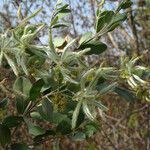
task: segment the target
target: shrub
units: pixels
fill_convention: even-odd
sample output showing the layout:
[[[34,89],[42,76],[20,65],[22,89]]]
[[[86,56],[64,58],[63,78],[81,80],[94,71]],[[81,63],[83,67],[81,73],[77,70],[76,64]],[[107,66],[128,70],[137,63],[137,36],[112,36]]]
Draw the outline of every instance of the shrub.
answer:
[[[42,23],[34,24],[29,23],[29,20],[37,15],[42,9],[38,9],[34,14],[21,20],[17,27],[8,30],[3,34],[0,35],[0,64],[2,65],[5,60],[13,71],[16,77],[14,84],[12,89],[7,89],[4,85],[5,79],[0,82],[1,89],[8,94],[6,98],[0,101],[0,108],[5,110],[9,102],[9,95],[12,95],[15,100],[15,107],[16,111],[15,115],[7,116],[3,119],[0,125],[0,143],[4,149],[12,148],[13,149],[30,149],[29,143],[23,144],[21,140],[20,143],[14,143],[14,132],[23,124],[27,125],[29,134],[32,135],[33,141],[33,145],[40,144],[49,137],[57,141],[63,136],[67,136],[73,140],[89,138],[90,137],[99,130],[99,123],[97,120],[99,113],[104,112],[108,109],[101,101],[108,93],[115,93],[119,95],[129,102],[133,102],[137,97],[150,102],[149,84],[147,80],[148,73],[148,69],[144,67],[136,65],[136,61],[140,58],[133,58],[131,59],[121,56],[120,63],[120,68],[110,67],[104,65],[103,63],[98,66],[93,66],[85,59],[91,55],[99,55],[107,50],[107,45],[99,40],[101,36],[113,30],[123,22],[126,18],[126,13],[120,13],[120,9],[125,9],[132,4],[128,1],[124,1],[120,3],[116,11],[102,11],[98,10],[97,13],[95,27],[95,33],[86,33],[80,38],[69,38],[65,39],[61,38],[54,38],[53,33],[55,29],[67,27],[69,25],[61,21],[60,20],[71,12],[67,4],[63,5],[58,1],[52,15],[50,25]],[[39,45],[39,32],[43,30],[48,31],[49,41],[47,45]],[[18,13],[19,20],[21,17],[21,8],[19,8]],[[121,87],[122,83],[129,89]]]

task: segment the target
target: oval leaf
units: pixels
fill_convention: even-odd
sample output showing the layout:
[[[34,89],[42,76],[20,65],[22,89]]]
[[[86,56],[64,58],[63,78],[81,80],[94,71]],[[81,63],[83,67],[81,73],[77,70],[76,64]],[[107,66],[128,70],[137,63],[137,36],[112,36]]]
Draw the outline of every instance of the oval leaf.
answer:
[[[4,125],[0,124],[0,142],[3,147],[7,144],[11,142],[11,133],[8,127]]]
[[[23,118],[18,116],[10,116],[6,117],[3,121],[2,124],[8,127],[8,128],[15,127],[19,125],[20,125],[23,120]]]
[[[13,88],[13,89],[17,94],[18,95],[24,98],[25,99],[27,99],[28,98],[30,89],[32,84],[31,84],[30,80],[24,77],[18,77],[14,83]]]
[[[39,79],[38,81],[34,83],[30,91],[30,99],[31,101],[35,101],[40,94],[40,92],[44,84],[44,83],[43,79]]]
[[[135,100],[135,96],[129,91],[123,88],[117,87],[116,86],[115,91],[119,96],[123,97],[126,101],[130,102],[134,102]]]
[[[26,144],[16,143],[18,144],[13,144],[11,147],[12,150],[31,150]]]
[[[107,49],[107,45],[97,40],[93,40],[89,42],[86,42],[80,45],[78,49],[83,50],[89,48],[90,48],[90,51],[87,52],[86,55],[96,54],[97,55],[102,53]]]

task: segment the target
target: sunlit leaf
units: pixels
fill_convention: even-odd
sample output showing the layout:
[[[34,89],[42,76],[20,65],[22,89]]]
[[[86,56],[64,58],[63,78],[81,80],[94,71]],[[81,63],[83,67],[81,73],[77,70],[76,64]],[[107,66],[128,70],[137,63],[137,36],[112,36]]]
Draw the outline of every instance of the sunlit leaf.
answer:
[[[8,63],[12,69],[15,75],[18,76],[19,72],[18,74],[18,71],[17,67],[14,61],[6,54],[4,54],[5,57]]]
[[[30,89],[32,85],[29,79],[21,76],[22,77],[18,77],[14,83],[13,88],[13,89],[17,94],[18,95],[19,95],[26,99],[27,97],[28,99]]]
[[[79,101],[77,104],[77,105],[73,113],[72,120],[72,128],[74,129],[76,126],[77,120],[79,115],[80,109],[82,105],[82,101]]]

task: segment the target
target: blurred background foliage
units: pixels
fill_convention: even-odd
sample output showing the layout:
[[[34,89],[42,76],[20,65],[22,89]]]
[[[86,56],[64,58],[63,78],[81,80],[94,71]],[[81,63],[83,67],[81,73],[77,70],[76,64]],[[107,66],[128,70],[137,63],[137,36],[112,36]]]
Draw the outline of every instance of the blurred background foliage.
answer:
[[[104,103],[108,106],[109,110],[107,114],[103,120],[100,120],[101,130],[94,136],[87,141],[80,141],[74,142],[69,139],[65,138],[61,139],[61,149],[72,150],[82,150],[86,149],[91,150],[97,149],[102,150],[150,150],[150,111],[149,104],[144,101],[138,100],[133,104],[128,104],[124,101],[120,101],[120,97],[110,95],[105,98]],[[89,56],[87,60],[91,62],[95,65],[99,65],[102,61],[103,62],[111,66],[117,66],[119,60],[120,54],[124,54],[130,58],[133,56],[143,56],[139,63],[146,67],[150,67],[150,0],[133,0],[133,5],[127,10],[128,14],[127,21],[123,23],[123,25],[112,32],[107,34],[100,39],[108,44],[108,50],[99,56]],[[98,8],[104,9],[115,10],[117,5],[122,1],[120,0],[64,0],[69,4],[72,11],[70,16],[65,18],[64,21],[70,21],[71,27],[66,28],[59,30],[55,30],[55,35],[59,34],[64,37],[69,34],[70,37],[74,37],[81,36],[85,32],[90,31],[94,32],[95,13]],[[49,24],[52,10],[53,10],[55,4],[55,0],[0,0],[0,33],[9,28],[14,28],[18,22],[16,13],[17,15],[18,8],[21,4],[22,12],[22,18],[28,16],[38,8],[43,7],[42,12],[38,16],[31,20],[31,22],[44,22]],[[13,81],[14,77],[11,72],[6,64],[6,66],[0,68],[0,82],[4,76],[7,77],[7,86],[9,87]],[[0,120],[6,113],[13,114],[13,107],[14,105],[12,101],[12,105],[9,108],[9,112],[6,112],[0,109]],[[46,150],[51,148],[51,141],[47,142],[47,141],[38,149]],[[20,132],[24,132],[24,136],[21,137],[18,131],[18,138],[22,138],[26,141],[30,142],[30,137],[26,137],[26,129],[23,128]],[[48,39],[45,35],[44,37],[37,39],[37,43],[38,42],[45,44]],[[0,90],[0,98],[3,98],[5,96]],[[44,31],[40,34],[44,35]]]

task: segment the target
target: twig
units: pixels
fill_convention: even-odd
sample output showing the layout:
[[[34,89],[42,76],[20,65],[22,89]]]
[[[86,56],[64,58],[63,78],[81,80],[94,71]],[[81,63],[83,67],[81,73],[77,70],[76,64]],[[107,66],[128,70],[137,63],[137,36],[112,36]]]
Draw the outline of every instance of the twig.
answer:
[[[74,32],[75,37],[77,37],[77,31],[76,31],[74,19],[72,11],[71,11],[70,15],[71,13],[71,20]],[[69,5],[71,10],[73,10],[71,5],[71,1],[69,0]]]
[[[136,26],[134,20],[134,18],[132,12],[132,7],[130,7],[129,10],[129,20],[132,31],[134,37],[134,41],[135,45],[134,43],[135,49],[134,55],[139,56],[140,56],[140,51],[139,47],[138,36]]]
[[[138,113],[142,111],[146,108],[148,107],[147,103],[146,105],[139,109],[137,109],[128,114],[124,116],[120,119],[119,120],[116,124],[117,127],[120,123],[122,121],[129,117],[133,114]]]
[[[118,50],[119,50],[118,46],[113,37],[111,33],[108,33],[108,36],[110,40],[114,47],[115,48]]]

